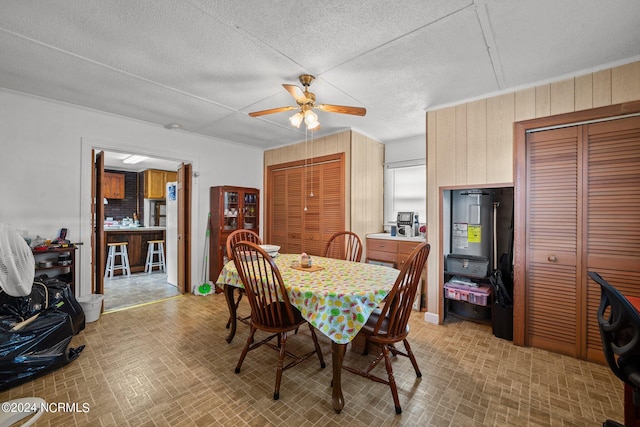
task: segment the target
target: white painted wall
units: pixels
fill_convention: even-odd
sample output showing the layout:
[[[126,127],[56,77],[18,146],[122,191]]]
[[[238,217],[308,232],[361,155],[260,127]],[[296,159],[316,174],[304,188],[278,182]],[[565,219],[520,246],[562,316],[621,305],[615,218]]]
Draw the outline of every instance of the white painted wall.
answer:
[[[417,135],[412,137],[390,141],[385,143],[385,163],[422,159],[426,159],[426,149],[425,142],[426,136],[424,135]]]
[[[193,178],[192,286],[201,282],[205,231],[209,207],[209,187],[217,185],[249,186],[262,189],[263,149],[235,145],[227,142],[182,131],[168,130],[160,126],[0,89],[0,195],[0,222],[8,223],[18,229],[27,229],[32,236],[39,235],[46,238],[56,238],[60,227],[68,227],[68,238],[74,242],[84,242],[76,254],[78,263],[76,292],[77,296],[91,293],[90,243],[91,239],[90,193],[91,189],[91,148],[146,154],[192,163],[194,171],[200,174]]]

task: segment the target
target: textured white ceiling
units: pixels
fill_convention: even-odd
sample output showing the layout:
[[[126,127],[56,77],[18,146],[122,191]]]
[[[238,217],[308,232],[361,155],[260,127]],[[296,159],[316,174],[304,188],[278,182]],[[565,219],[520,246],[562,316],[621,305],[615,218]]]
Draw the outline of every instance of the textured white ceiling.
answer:
[[[142,1],[124,0],[3,0],[0,18],[0,87],[11,89],[159,124],[180,123],[184,130],[266,149],[304,140],[304,130],[292,128],[288,123],[290,111],[251,119],[248,112],[296,104],[281,83],[298,84],[297,75],[307,72],[318,77],[311,87],[319,103],[366,107],[366,117],[319,112],[321,128],[316,137],[350,128],[384,142],[425,134],[426,110],[507,90],[640,59],[640,0],[407,0],[395,2],[384,0],[251,1],[169,0]]]

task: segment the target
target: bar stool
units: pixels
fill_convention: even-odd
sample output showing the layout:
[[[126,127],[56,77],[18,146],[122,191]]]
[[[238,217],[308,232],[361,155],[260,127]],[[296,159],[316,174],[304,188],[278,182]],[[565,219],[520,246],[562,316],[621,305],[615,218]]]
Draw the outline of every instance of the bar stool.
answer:
[[[164,249],[164,240],[151,240],[147,242],[148,244],[148,248],[147,255],[146,259],[145,272],[150,273],[153,271],[153,267],[159,267],[159,271],[166,272],[165,264]],[[155,255],[157,255],[157,261],[154,260]]]
[[[115,243],[108,243],[107,245],[109,249],[108,253],[104,278],[113,278],[115,270],[122,270],[122,274],[129,276],[131,275],[129,262],[127,248],[128,242],[117,242]],[[120,256],[120,264],[115,264],[115,260],[117,256]]]

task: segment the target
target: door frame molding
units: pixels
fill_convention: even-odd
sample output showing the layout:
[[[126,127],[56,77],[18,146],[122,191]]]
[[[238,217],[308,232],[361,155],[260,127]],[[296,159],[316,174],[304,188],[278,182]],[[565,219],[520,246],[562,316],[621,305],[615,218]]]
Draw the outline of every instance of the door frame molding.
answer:
[[[159,147],[152,148],[137,145],[133,143],[107,141],[89,137],[81,137],[81,145],[80,198],[80,233],[79,242],[90,242],[94,232],[92,224],[93,219],[91,209],[92,188],[93,184],[92,153],[100,151],[123,152],[170,160],[177,162],[188,163],[192,164],[192,171],[198,171],[199,159],[190,157],[183,152],[174,151]],[[92,284],[93,265],[91,265],[92,253],[91,244],[79,246],[78,264],[82,266],[87,265],[88,267],[80,269],[76,289],[77,297],[93,293]],[[190,230],[194,230],[194,224],[200,224],[203,220],[198,219],[199,211],[195,208],[199,207],[199,198],[198,179],[194,179],[192,173],[191,186],[191,205]],[[189,249],[191,258],[198,253],[197,247],[203,243],[198,235],[191,235]],[[191,289],[193,283],[187,283],[187,289]],[[197,263],[191,263],[191,271]],[[195,277],[190,271],[191,281]]]
[[[514,280],[513,341],[514,345],[526,346],[526,337],[527,325],[525,324],[527,312],[525,280],[526,276],[526,211],[527,183],[526,166],[526,134],[531,131],[539,129],[583,124],[587,122],[599,120],[608,120],[636,114],[640,114],[640,101],[633,101],[619,104],[574,112],[515,122],[513,126],[514,144]]]

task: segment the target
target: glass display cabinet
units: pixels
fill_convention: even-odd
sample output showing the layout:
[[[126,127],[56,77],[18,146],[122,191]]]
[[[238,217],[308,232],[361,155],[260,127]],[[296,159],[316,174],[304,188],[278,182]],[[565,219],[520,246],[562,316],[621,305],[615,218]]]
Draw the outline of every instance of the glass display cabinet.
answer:
[[[229,186],[216,186],[210,188],[210,211],[211,215],[210,232],[209,267],[210,279],[214,284],[226,260],[226,239],[231,232],[240,229],[249,229],[260,235],[259,222],[259,210],[260,202],[259,197],[260,193],[258,189],[253,188]]]

